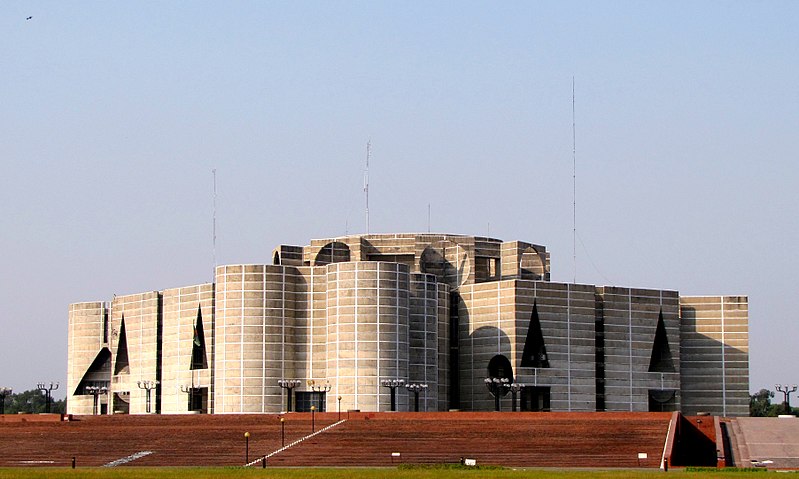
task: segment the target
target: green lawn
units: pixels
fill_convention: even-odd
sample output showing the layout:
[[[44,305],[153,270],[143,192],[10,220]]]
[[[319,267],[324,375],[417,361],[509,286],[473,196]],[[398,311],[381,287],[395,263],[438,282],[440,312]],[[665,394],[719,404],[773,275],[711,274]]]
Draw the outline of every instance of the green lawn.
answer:
[[[568,479],[587,478],[610,479],[631,479],[664,478],[664,474],[682,479],[740,479],[772,477],[776,473],[762,471],[752,472],[687,472],[683,470],[673,470],[667,473],[657,470],[570,470],[534,469],[524,470],[502,469],[399,469],[349,468],[345,469],[323,468],[271,468],[267,469],[253,468],[172,468],[122,467],[118,468],[79,468],[75,470],[64,468],[0,468],[0,479],[55,478],[150,479],[168,478],[173,479],[260,478],[291,479],[348,479],[354,477],[369,479],[393,479],[398,478],[429,479],[468,478],[472,479],[493,478],[522,479]]]

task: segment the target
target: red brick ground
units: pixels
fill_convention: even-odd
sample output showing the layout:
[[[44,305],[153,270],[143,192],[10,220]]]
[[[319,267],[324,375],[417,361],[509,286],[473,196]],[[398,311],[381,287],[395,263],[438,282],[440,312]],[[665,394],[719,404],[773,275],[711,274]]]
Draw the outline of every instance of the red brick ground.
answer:
[[[478,463],[524,467],[658,467],[671,413],[458,413],[352,413],[346,422],[271,457],[269,466],[389,466],[400,463],[455,463],[462,457],[477,459]],[[129,462],[129,466],[242,465],[245,459],[245,432],[250,432],[250,461],[274,451],[281,447],[281,426],[277,415],[145,415],[137,416],[76,416],[72,422],[0,422],[0,466],[43,465],[66,466],[75,455],[78,466],[99,466],[141,451],[152,451],[151,455]],[[293,413],[285,416],[286,444],[311,433],[311,414]],[[337,413],[316,413],[314,422],[317,430],[337,421]],[[637,453],[647,453],[648,459],[639,462]]]

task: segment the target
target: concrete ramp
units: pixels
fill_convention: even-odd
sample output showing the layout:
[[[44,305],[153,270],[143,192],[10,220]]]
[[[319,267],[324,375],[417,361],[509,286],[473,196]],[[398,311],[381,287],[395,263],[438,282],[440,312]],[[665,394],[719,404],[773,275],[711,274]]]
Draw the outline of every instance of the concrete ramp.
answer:
[[[733,453],[735,465],[739,467],[745,467],[760,466],[772,469],[799,469],[799,418],[790,417],[785,418],[736,417],[731,420],[731,429],[733,437],[734,448]]]

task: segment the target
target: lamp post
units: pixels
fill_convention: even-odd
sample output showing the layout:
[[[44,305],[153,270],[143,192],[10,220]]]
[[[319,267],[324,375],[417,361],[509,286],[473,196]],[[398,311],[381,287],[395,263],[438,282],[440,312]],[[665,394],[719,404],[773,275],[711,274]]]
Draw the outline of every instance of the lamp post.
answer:
[[[281,379],[277,381],[280,387],[287,390],[286,412],[292,412],[292,390],[299,385],[302,381],[295,379]]]
[[[414,408],[415,412],[419,412],[419,397],[420,393],[428,388],[428,385],[424,383],[410,383],[405,385],[407,390],[414,393]]]
[[[322,399],[326,397],[326,393],[330,391],[332,387],[329,381],[327,381],[323,384],[317,384],[312,380],[308,382],[310,387],[313,392],[317,393],[315,399],[319,399],[319,405],[320,413],[322,410],[326,410],[326,408],[323,408]]]
[[[190,411],[192,410],[193,397],[194,389],[192,386],[188,385],[181,385],[180,387],[180,391],[187,394],[188,396],[187,410]]]
[[[517,394],[524,389],[528,385],[521,383],[513,383],[508,386],[511,393],[512,399],[512,412],[517,412]]]
[[[7,387],[0,387],[0,415],[6,413],[4,413],[4,409],[5,401],[6,397],[12,394],[12,389]]]
[[[250,435],[249,431],[244,433],[245,441],[245,464],[249,464],[249,441]]]
[[[338,404],[338,419],[336,420],[340,421],[341,419],[341,404],[342,396],[338,396],[337,398]]]
[[[149,413],[151,412],[151,394],[152,390],[156,388],[160,381],[154,380],[145,380],[143,381],[137,381],[138,388],[146,391],[146,412]]]
[[[312,419],[312,433],[316,432],[315,431],[315,413],[316,409],[315,405],[312,405],[310,409],[311,409]]]
[[[405,380],[401,379],[386,379],[381,381],[381,386],[390,388],[391,393],[390,398],[390,411],[396,411],[396,388],[403,386],[405,384]]]
[[[785,414],[792,414],[792,410],[790,406],[790,394],[797,391],[797,385],[793,385],[789,387],[787,384],[783,385],[777,384],[775,388],[778,392],[782,392],[784,396],[784,401],[783,403],[785,411]]]
[[[85,392],[93,396],[93,414],[98,416],[99,412],[99,395],[103,394],[107,394],[109,388],[102,386],[104,387],[92,386],[85,387]]]
[[[280,419],[281,427],[281,447],[285,447],[285,418],[281,417]]]
[[[488,377],[484,381],[487,388],[495,400],[495,411],[500,411],[500,399],[508,393],[510,382],[508,378]]]
[[[53,390],[57,390],[59,386],[59,383],[52,383],[54,382],[49,383],[49,386],[42,382],[37,384],[37,388],[41,391],[44,396],[45,394],[46,402],[46,406],[45,413],[50,413],[51,393]]]

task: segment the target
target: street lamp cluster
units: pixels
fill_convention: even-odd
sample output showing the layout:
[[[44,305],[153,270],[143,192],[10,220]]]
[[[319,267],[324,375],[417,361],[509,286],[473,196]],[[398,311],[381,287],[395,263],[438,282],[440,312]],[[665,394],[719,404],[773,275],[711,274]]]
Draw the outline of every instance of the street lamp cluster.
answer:
[[[280,387],[287,390],[286,412],[292,412],[292,390],[301,384],[301,381],[297,379],[281,379],[277,381],[277,382]]]
[[[329,381],[323,384],[316,384],[314,380],[309,380],[308,384],[311,390],[315,392],[329,392],[332,388],[332,386]]]
[[[790,406],[790,394],[797,391],[797,385],[792,385],[792,386],[776,384],[775,387],[776,391],[783,393],[784,397],[784,402],[783,402],[785,414],[792,414],[792,410]]]
[[[86,393],[92,395],[94,399],[93,404],[93,414],[98,416],[99,412],[99,396],[108,394],[108,388],[104,386],[100,387],[96,386],[86,386],[84,389]]]
[[[152,390],[156,389],[160,381],[154,380],[156,381],[148,380],[143,381],[137,381],[138,388],[146,391],[146,412],[149,413],[151,412],[151,394]]]
[[[495,403],[495,411],[500,411],[500,399],[508,394],[509,391],[512,395],[512,411],[516,413],[517,407],[517,396],[527,385],[523,383],[513,383],[509,378],[487,377],[484,382],[490,394],[494,397]]]
[[[404,385],[406,381],[403,379],[385,379],[381,381],[381,385],[390,389],[390,411],[396,411],[396,389]]]
[[[390,411],[396,411],[396,389],[404,386],[408,391],[413,393],[415,397],[414,406],[415,412],[419,412],[419,397],[420,393],[427,390],[428,385],[424,383],[406,383],[405,379],[400,379],[385,379],[380,382],[381,386],[389,388],[391,392],[390,401]]]
[[[45,412],[50,414],[50,406],[52,397],[51,392],[59,388],[59,383],[50,382],[48,386],[45,382],[41,382],[37,384],[37,388],[41,391],[43,395],[45,395],[46,402],[45,403]]]
[[[406,389],[414,394],[414,408],[415,412],[419,412],[419,398],[420,392],[425,391],[428,387],[428,385],[424,383],[410,383],[405,385]]]

